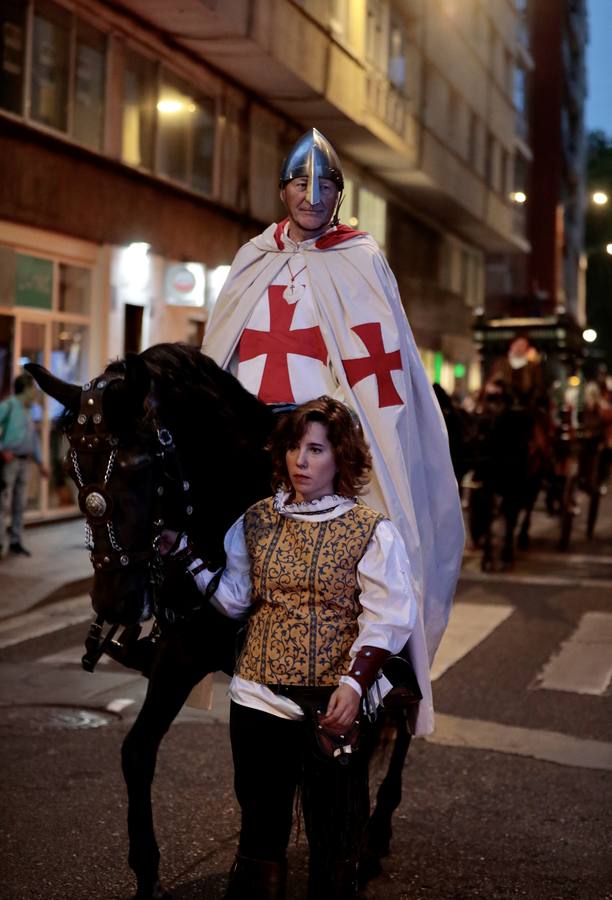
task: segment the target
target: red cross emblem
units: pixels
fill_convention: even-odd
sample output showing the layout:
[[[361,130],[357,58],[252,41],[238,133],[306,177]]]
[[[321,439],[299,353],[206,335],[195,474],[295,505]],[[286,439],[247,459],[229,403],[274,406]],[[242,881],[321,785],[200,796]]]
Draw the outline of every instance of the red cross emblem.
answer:
[[[296,306],[287,303],[283,297],[284,285],[271,285],[268,289],[268,296],[270,316],[270,331],[264,331],[249,329],[244,329],[239,346],[239,361],[244,362],[262,354],[267,356],[258,396],[265,403],[281,402],[295,402],[290,382],[287,357],[289,353],[305,356],[320,360],[325,366],[328,358],[327,350],[318,326],[291,330],[291,325]]]
[[[394,385],[390,373],[395,370],[402,370],[400,351],[386,352],[384,347],[380,323],[368,323],[356,326],[351,329],[360,337],[369,352],[369,356],[361,358],[342,360],[348,381],[351,387],[368,376],[374,374],[377,380],[379,408],[404,404]]]

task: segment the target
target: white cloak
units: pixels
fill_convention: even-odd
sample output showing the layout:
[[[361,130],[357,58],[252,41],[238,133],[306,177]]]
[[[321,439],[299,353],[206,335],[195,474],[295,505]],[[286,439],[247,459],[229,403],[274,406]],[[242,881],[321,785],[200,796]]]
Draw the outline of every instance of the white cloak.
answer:
[[[421,361],[400,299],[397,283],[382,252],[372,237],[341,226],[336,235],[332,230],[316,241],[299,244],[299,250],[306,262],[306,273],[318,314],[320,330],[344,400],[357,412],[373,457],[372,485],[365,502],[387,514],[402,535],[408,554],[423,626],[415,628],[408,647],[419,676],[435,653],[447,623],[461,563],[464,541],[464,529],[457,485],[451,463],[445,424]],[[202,349],[225,369],[230,369],[243,332],[255,307],[296,249],[282,241],[282,224],[272,225],[239,249],[213,312]]]

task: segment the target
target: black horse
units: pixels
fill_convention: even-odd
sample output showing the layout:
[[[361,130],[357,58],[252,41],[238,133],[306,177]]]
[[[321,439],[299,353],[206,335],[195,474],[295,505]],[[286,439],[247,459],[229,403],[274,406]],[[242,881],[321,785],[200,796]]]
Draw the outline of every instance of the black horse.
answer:
[[[194,686],[209,672],[233,670],[237,624],[216,612],[182,568],[162,563],[156,547],[163,528],[188,532],[196,552],[213,568],[223,564],[223,538],[228,528],[249,505],[270,493],[270,461],[265,447],[274,424],[274,414],[242,387],[238,381],[193,347],[179,344],[161,344],[108,366],[104,373],[81,388],[61,381],[38,365],[27,366],[44,391],[65,405],[64,429],[70,444],[65,465],[79,488],[79,502],[87,521],[94,574],[92,601],[97,616],[86,642],[85,668],[92,670],[102,651],[150,676],[145,701],[122,747],[122,765],[128,793],[129,863],[137,878],[137,900],[157,900],[167,896],[159,881],[159,852],[153,826],[151,790],[159,744]],[[368,851],[364,873],[375,874],[391,838],[391,815],[401,799],[401,771],[410,740],[404,710],[391,708],[377,721],[377,732],[393,725],[398,738],[368,831]],[[140,621],[154,614],[156,627],[146,639],[140,638]],[[118,640],[112,640],[116,626],[127,626]],[[103,638],[102,629],[109,622],[112,630]],[[373,753],[374,740],[365,752]]]
[[[547,428],[544,413],[517,406],[502,384],[494,383],[485,386],[479,407],[473,417],[469,445],[475,486],[470,493],[469,514],[470,530],[473,542],[483,547],[482,568],[485,572],[493,569],[493,525],[498,508],[504,524],[504,530],[500,557],[502,568],[512,567],[515,556],[515,535],[521,512],[523,516],[516,539],[519,549],[527,549],[529,542],[529,530],[532,511],[550,465],[550,449],[547,445]]]

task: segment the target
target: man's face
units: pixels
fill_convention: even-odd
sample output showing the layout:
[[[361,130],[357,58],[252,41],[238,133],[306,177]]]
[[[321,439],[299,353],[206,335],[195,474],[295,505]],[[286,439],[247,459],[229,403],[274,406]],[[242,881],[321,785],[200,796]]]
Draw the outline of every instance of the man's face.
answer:
[[[331,220],[335,209],[338,197],[338,187],[328,178],[319,178],[319,190],[320,198],[318,203],[311,205],[306,198],[308,185],[308,179],[304,177],[298,177],[289,182],[281,191],[281,198],[286,207],[290,221],[290,231],[295,232],[298,238],[305,239],[316,236],[324,230]]]

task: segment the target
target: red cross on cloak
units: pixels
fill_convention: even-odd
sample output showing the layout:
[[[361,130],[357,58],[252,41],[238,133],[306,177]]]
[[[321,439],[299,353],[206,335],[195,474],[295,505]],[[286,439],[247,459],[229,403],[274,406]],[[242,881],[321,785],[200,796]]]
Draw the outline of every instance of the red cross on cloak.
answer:
[[[379,408],[404,404],[395,387],[390,373],[394,370],[402,370],[402,365],[400,351],[386,352],[383,344],[381,324],[376,322],[355,326],[351,329],[361,338],[369,353],[367,357],[344,360],[342,361],[348,381],[351,387],[368,376],[374,374],[377,380]]]
[[[258,397],[264,402],[295,402],[290,381],[287,358],[289,353],[318,359],[325,365],[329,356],[318,326],[291,330],[291,323],[297,306],[288,304],[283,297],[285,285],[271,285],[268,289],[268,296],[270,316],[270,331],[263,331],[246,328],[243,332],[239,347],[239,361],[244,362],[262,354],[266,354],[266,360]]]

